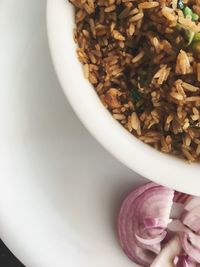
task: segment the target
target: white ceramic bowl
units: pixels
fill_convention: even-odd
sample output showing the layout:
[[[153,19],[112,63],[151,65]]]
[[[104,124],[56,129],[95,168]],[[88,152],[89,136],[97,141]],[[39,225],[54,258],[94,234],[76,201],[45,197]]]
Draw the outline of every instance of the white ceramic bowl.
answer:
[[[181,191],[193,194],[200,195],[200,164],[189,164],[184,161],[169,155],[166,155],[157,151],[140,141],[125,130],[119,123],[115,121],[106,109],[104,108],[94,90],[87,80],[83,76],[82,66],[77,58],[76,51],[76,46],[73,39],[74,17],[73,8],[66,0],[47,0],[47,26],[51,53],[57,74],[63,89],[75,112],[87,128],[98,141],[117,158],[126,165],[140,174],[156,182]]]

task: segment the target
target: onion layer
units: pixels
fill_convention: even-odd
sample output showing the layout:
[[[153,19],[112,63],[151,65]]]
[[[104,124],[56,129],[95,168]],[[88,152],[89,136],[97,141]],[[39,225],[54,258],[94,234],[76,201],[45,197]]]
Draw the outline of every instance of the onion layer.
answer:
[[[190,196],[190,195],[176,191],[175,190],[173,202],[178,203],[184,204]]]
[[[176,265],[176,267],[197,267],[197,264],[193,261],[190,260],[188,256],[184,255],[180,256]]]
[[[169,219],[172,202],[174,194],[174,191],[154,183],[148,183],[132,192],[128,196],[123,203],[119,213],[118,224],[118,230],[120,242],[122,247],[124,251],[130,259],[143,266],[150,266],[156,255],[149,252],[152,249],[148,249],[150,245],[146,244],[147,240],[152,240],[154,237],[156,241],[152,246],[157,246],[161,244],[156,240],[156,234],[153,230],[157,228],[156,223],[152,225],[147,227],[147,219],[151,218],[152,222],[162,221],[162,228],[159,227],[159,235],[161,235],[164,230],[167,226]],[[136,238],[137,234],[141,239]]]
[[[186,254],[194,261],[198,263],[200,263],[200,252],[199,248],[196,247],[197,243],[193,244],[192,242],[191,236],[188,235],[188,233],[184,232],[180,234],[182,246]],[[194,242],[194,239],[193,241]]]

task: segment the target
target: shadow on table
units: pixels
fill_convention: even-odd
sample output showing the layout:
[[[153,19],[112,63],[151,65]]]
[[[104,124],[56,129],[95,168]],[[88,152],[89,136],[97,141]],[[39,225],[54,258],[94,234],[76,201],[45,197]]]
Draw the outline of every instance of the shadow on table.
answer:
[[[23,267],[25,266],[21,264],[17,259],[8,249],[0,239],[0,266],[3,267]]]

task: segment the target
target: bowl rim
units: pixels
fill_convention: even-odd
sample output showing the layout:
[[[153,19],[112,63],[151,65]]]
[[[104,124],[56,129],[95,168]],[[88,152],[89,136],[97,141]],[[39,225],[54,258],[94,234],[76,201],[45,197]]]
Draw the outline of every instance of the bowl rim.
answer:
[[[101,102],[92,86],[83,76],[82,66],[76,55],[76,46],[73,39],[73,30],[74,26],[73,17],[73,7],[67,2],[63,0],[47,0],[47,29],[50,51],[54,67],[62,88],[70,103],[73,109],[79,118],[92,135],[114,156],[131,169],[145,177],[153,181],[177,190],[195,195],[200,195],[199,187],[200,185],[200,164],[197,163],[189,164],[185,161],[177,158],[173,156],[162,153],[145,144],[132,135],[119,124],[106,109]]]

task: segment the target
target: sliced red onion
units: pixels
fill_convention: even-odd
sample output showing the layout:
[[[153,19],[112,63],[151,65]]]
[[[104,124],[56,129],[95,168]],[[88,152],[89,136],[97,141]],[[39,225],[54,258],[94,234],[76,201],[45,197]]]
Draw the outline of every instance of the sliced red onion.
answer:
[[[183,262],[183,267],[197,267],[198,266],[196,262],[187,260],[185,260],[184,264]]]
[[[165,223],[165,227],[166,227],[169,221],[169,217],[172,205],[173,202],[172,202],[174,191],[170,189],[166,188],[162,186],[157,186],[145,191],[145,192],[138,203],[137,204],[136,215],[141,219],[140,222],[142,221],[143,223],[144,218],[148,217],[157,218],[161,218]]]
[[[188,235],[188,239],[190,244],[195,248],[199,250],[199,254],[200,252],[200,236],[194,233],[188,229],[186,232]]]
[[[195,208],[200,206],[200,197],[198,197],[190,196],[187,200],[184,205],[185,210],[189,211]]]
[[[152,238],[156,236],[161,235],[166,228],[167,227],[163,228],[154,228],[148,229],[144,232],[148,235],[148,238]],[[140,232],[143,237],[143,235],[144,231],[141,230]]]
[[[149,183],[145,185],[138,188],[128,195],[121,207],[118,219],[118,233],[120,242],[123,249],[127,256],[133,261],[143,266],[149,266],[153,259],[153,256],[144,249],[138,246],[135,239],[135,233],[133,228],[134,214],[134,209],[135,201],[147,190],[153,187],[157,187],[158,186],[153,183]],[[136,222],[134,222],[134,226],[135,224]],[[136,221],[136,217],[135,220]]]
[[[145,227],[145,228],[149,229],[154,228],[165,228],[166,226],[166,221],[165,221],[161,218],[144,218],[143,223]],[[171,220],[169,218],[168,224]]]
[[[142,242],[143,246],[142,247],[140,243],[136,237],[136,234],[145,239],[152,239],[153,236],[149,237],[146,234],[144,235],[146,227],[145,224],[147,223],[146,219],[149,218],[155,219],[157,218],[161,219],[163,223],[163,227],[166,228],[169,221],[169,217],[173,199],[174,191],[170,189],[158,185],[154,183],[150,183],[141,187],[130,193],[123,203],[119,214],[118,225],[118,229],[119,237],[122,247],[124,251],[130,259],[139,264],[146,267],[150,265],[155,257],[149,250],[146,244]],[[153,245],[161,245],[156,243]],[[159,231],[163,232],[163,229]],[[144,247],[145,245],[146,249]]]
[[[173,261],[174,265],[177,267],[177,265],[179,261],[179,256],[175,256],[174,260]],[[180,267],[180,266],[179,265],[179,267]]]
[[[193,261],[189,259],[189,257],[185,255],[181,255],[183,256],[179,256],[178,261],[176,265],[176,267],[197,267],[197,266],[196,262]]]
[[[199,250],[200,242],[198,245],[198,241],[194,239],[193,233],[191,232],[190,234],[186,232],[182,232],[180,235],[181,241],[182,246],[186,254],[194,261],[198,263],[200,263],[200,248]]]
[[[195,197],[185,194],[177,192],[154,183],[149,183],[135,190],[126,198],[121,207],[118,222],[118,231],[121,244],[124,251],[130,259],[144,267],[200,267],[200,234],[200,207],[200,197]],[[161,251],[161,245],[165,245]],[[173,234],[178,233],[179,237]]]
[[[199,234],[200,232],[200,213],[198,214],[195,213],[191,211],[192,212],[186,212],[183,217],[182,220],[184,225],[185,225],[191,229],[193,231]]]
[[[175,219],[179,219],[181,216],[184,210],[184,204],[190,196],[187,194],[175,191],[174,195],[173,204],[171,211],[170,218]]]
[[[165,231],[164,230],[161,234],[153,238],[149,239],[140,237],[139,235],[135,234],[137,240],[141,243],[147,245],[152,245],[160,243],[166,236],[167,232]]]
[[[184,204],[189,197],[190,195],[176,191],[175,190],[173,202],[178,203]]]
[[[168,230],[169,230],[174,233],[181,232],[179,231],[183,232],[187,231],[187,229],[180,220],[174,220],[169,224],[168,225]]]
[[[157,255],[160,253],[161,249],[161,243],[155,243],[150,245],[148,244],[144,244],[147,242],[143,242],[143,240],[141,240],[142,242],[141,243],[138,237],[139,236],[136,236],[136,243],[139,247],[144,249],[144,250],[152,252]]]
[[[158,255],[150,266],[151,267],[174,267],[174,260],[181,252],[181,247],[180,240],[178,236],[176,236],[170,240],[161,251],[162,252]]]
[[[143,223],[140,224],[140,226],[139,231],[142,236],[144,235],[148,235],[151,239],[152,238],[159,235],[163,233],[163,232],[166,228],[166,225],[172,221],[169,218],[168,223],[166,221],[159,218],[144,218]]]
[[[188,226],[190,229],[197,233],[200,233],[200,206],[197,205],[198,199],[197,201],[197,197],[194,198],[196,199],[191,199],[191,200],[190,204],[189,202],[186,208],[189,208],[190,210],[184,213],[182,220],[183,220],[184,225]]]
[[[174,202],[171,209],[170,218],[173,219],[180,219],[181,216],[184,210],[184,205],[182,203],[178,203]]]
[[[163,228],[160,228],[161,224],[162,223],[157,224],[158,222],[159,220],[161,223],[161,220],[155,219],[155,222],[157,222],[157,223],[153,223],[154,220],[152,219],[149,220],[152,221],[153,224],[148,224],[148,226],[146,226],[146,223],[141,224],[141,226],[139,226],[139,234],[136,233],[135,238],[136,236],[136,242],[138,246],[144,249],[151,251],[156,254],[158,254],[161,250],[161,246],[160,242],[164,239],[167,233],[165,230],[166,226],[164,228],[163,222],[162,224]],[[153,227],[154,225],[154,229],[149,227]],[[157,229],[156,227],[157,225]]]

